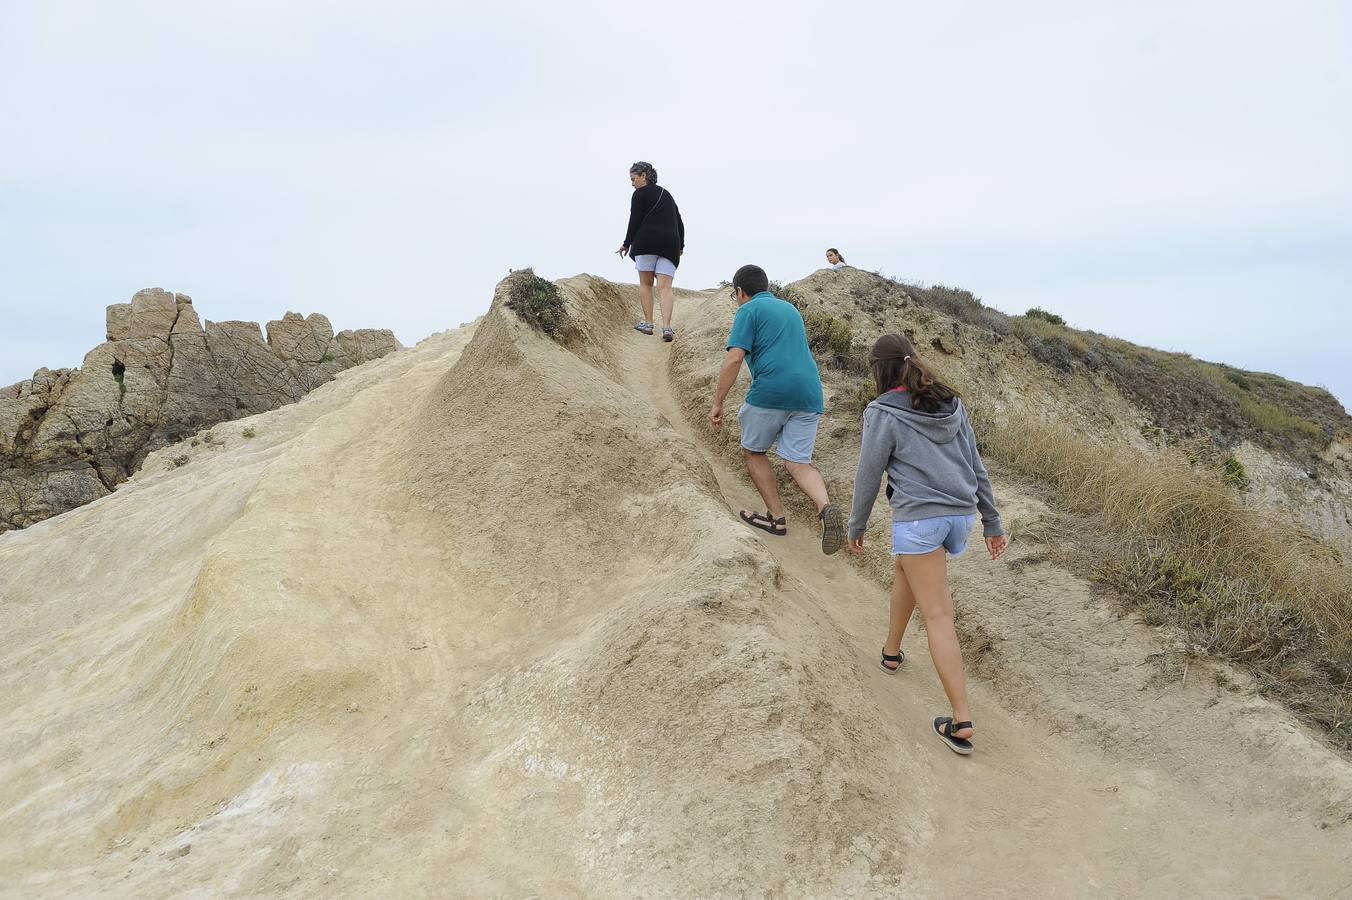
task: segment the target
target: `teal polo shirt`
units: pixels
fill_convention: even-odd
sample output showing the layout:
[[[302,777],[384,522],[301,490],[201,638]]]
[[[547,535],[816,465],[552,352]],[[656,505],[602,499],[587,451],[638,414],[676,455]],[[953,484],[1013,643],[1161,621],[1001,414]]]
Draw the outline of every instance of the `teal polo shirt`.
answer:
[[[802,317],[796,307],[764,290],[738,308],[727,343],[727,349],[737,348],[744,349],[753,380],[745,402],[760,408],[821,413],[825,410],[819,371],[808,345]]]

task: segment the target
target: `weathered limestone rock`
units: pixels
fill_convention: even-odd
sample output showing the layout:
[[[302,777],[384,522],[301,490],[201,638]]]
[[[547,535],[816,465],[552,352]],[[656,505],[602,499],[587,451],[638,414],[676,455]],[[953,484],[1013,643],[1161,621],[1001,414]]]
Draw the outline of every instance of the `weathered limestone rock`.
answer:
[[[178,307],[174,294],[158,288],[139,291],[133,297],[127,339],[156,338],[167,341],[177,318]]]
[[[137,292],[130,302],[107,307],[107,341],[89,352],[78,370],[38,370],[32,378],[0,389],[0,532],[29,525],[106,495],[138,469],[148,453],[218,423],[270,410],[294,401],[342,371],[402,347],[389,330],[345,331],[335,336],[326,316],[291,313],[268,324],[267,340],[256,322],[201,322],[190,297],[155,288]]]
[[[341,354],[351,360],[362,360],[380,358],[397,349],[401,349],[401,345],[389,329],[359,329],[340,332],[334,340]]]
[[[192,305],[192,299],[187,294],[175,294],[177,309],[177,316],[170,336],[187,333],[203,333],[203,328],[201,321]]]
[[[307,317],[288,311],[281,320],[270,321],[267,326],[267,342],[277,355],[297,364],[307,363],[316,364],[320,362],[332,342],[334,334],[329,320],[323,315],[315,313]]]
[[[132,311],[132,305],[129,303],[109,305],[106,310],[106,337],[108,341],[122,340],[127,338],[129,334]]]
[[[329,380],[344,367],[331,351],[334,335],[331,324],[325,316],[315,313],[307,317],[288,311],[281,320],[270,321],[267,326],[268,342],[273,351],[285,359],[292,374],[309,390]]]
[[[287,362],[269,348],[257,323],[233,321],[216,323],[208,321],[206,325],[206,340],[208,348],[218,367],[222,380],[233,385],[237,407],[243,415],[256,414],[299,399],[307,391],[287,367]]]

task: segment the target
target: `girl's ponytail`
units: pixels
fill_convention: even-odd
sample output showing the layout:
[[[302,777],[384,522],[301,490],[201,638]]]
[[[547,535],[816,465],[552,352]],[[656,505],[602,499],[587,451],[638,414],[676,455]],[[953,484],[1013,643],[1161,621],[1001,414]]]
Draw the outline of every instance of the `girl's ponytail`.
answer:
[[[935,375],[919,358],[910,340],[902,334],[885,334],[875,342],[870,355],[871,368],[878,394],[904,386],[914,408],[927,413],[937,412],[943,404],[960,396],[958,392],[938,379]]]

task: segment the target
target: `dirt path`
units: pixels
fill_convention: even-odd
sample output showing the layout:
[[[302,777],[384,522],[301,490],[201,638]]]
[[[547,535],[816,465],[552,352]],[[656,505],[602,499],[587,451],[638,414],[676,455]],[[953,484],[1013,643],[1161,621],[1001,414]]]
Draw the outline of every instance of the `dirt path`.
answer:
[[[1019,896],[1174,896],[1351,897],[1352,780],[1347,764],[1317,743],[1282,710],[1242,689],[1242,676],[1202,660],[1193,664],[1192,685],[1162,677],[1153,661],[1163,656],[1158,633],[1107,609],[1082,580],[1050,565],[1023,562],[1038,548],[1018,542],[1000,563],[992,563],[974,539],[971,550],[953,564],[953,581],[964,623],[991,635],[998,649],[974,667],[991,677],[970,679],[979,751],[968,759],[953,756],[928,731],[932,718],[949,712],[916,617],[905,639],[906,664],[895,677],[877,669],[876,662],[886,627],[886,587],[846,557],[822,557],[817,528],[791,516],[789,537],[757,536],[788,575],[785,600],[813,604],[855,640],[858,658],[894,727],[871,737],[883,755],[903,746],[926,765],[915,777],[931,785],[933,836],[920,895]],[[715,474],[729,513],[763,505],[745,473],[726,463],[681,411],[665,362],[671,346],[634,334],[615,349],[636,357],[629,384],[695,445]],[[1042,504],[1001,483],[998,490],[1007,519],[1035,523]],[[676,326],[700,318],[703,299],[683,298],[677,305]],[[785,476],[781,489],[796,491]]]

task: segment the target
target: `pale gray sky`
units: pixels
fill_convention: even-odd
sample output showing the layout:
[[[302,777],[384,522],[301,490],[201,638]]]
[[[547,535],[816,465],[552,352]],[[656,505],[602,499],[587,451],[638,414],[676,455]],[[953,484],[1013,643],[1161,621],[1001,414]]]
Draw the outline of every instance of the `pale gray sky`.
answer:
[[[649,159],[681,205],[689,240],[677,284],[708,287],[749,261],[787,282],[819,267],[825,246],[840,246],[850,263],[915,280],[964,286],[1011,314],[1040,304],[1080,327],[1323,385],[1352,402],[1352,303],[1352,5],[1336,2],[947,3],[521,3],[181,2],[0,0],[0,386],[29,376],[37,366],[72,366],[103,337],[103,308],[151,285],[191,294],[206,318],[268,320],[287,310],[326,312],[338,327],[391,327],[406,344],[481,314],[508,268],[532,265],[551,278],[585,271],[624,281],[635,276],[612,252],[624,235],[632,161]]]

